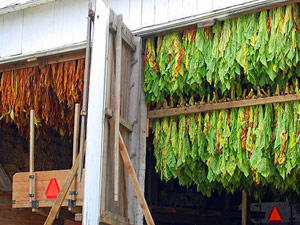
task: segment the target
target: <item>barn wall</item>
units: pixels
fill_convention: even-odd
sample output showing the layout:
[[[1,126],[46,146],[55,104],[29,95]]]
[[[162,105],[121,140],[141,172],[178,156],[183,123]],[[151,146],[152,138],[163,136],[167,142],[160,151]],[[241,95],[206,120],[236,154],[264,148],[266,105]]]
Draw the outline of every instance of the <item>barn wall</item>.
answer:
[[[6,14],[0,15],[0,60],[5,57],[32,53],[69,45],[76,43],[84,42],[86,38],[87,10],[87,5],[85,0],[59,0],[54,2]]]
[[[34,7],[6,14],[0,15],[0,61],[12,56],[21,55],[26,55],[33,53],[84,42],[86,37],[87,0],[57,0],[57,1]],[[118,14],[122,13],[124,21],[130,29],[134,30],[144,27],[151,26],[182,18],[215,11],[228,7],[255,1],[245,0],[150,0],[103,0],[107,7],[110,7]]]
[[[123,14],[124,21],[130,29],[136,30],[140,28],[159,24],[182,18],[191,16],[199,14],[207,13],[229,7],[250,2],[254,2],[256,1],[242,0],[176,0],[103,0],[107,6],[112,8],[117,14]]]

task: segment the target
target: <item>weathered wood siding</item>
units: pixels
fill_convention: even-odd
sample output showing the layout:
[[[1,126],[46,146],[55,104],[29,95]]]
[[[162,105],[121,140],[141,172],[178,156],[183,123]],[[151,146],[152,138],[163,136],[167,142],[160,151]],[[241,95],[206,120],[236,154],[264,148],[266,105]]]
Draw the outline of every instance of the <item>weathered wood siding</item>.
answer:
[[[109,121],[108,117],[105,120],[105,141],[103,157],[103,177],[102,202],[103,210],[109,211],[128,218],[128,211],[134,212],[134,210],[128,210],[128,205],[131,205],[128,195],[134,195],[132,188],[128,190],[128,181],[126,177],[126,172],[122,161],[120,157],[119,172],[119,183],[117,184],[119,187],[119,197],[118,202],[114,201],[114,167],[116,162],[114,152],[114,125],[113,120]],[[123,42],[122,47],[121,68],[121,72],[120,111],[120,117],[128,121],[130,85],[131,75],[132,53],[128,47]],[[114,101],[115,103],[114,95],[116,75],[116,35],[112,32],[110,32],[109,37],[108,66],[108,71],[106,84],[107,88],[106,103],[106,108],[114,110]],[[120,130],[124,139],[126,146],[128,146],[129,138],[128,140],[129,135],[127,130],[120,126]],[[131,217],[132,223],[134,219],[134,213]],[[134,147],[133,151],[137,151]],[[131,158],[135,160],[135,157]]]

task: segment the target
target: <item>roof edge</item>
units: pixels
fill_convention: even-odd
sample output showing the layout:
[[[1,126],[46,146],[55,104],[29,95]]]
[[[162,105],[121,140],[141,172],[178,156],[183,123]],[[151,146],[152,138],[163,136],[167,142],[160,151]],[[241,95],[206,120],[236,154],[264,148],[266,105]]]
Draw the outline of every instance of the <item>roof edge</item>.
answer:
[[[34,1],[33,1],[22,4],[11,5],[0,9],[0,15],[2,15],[13,12],[29,8],[53,2],[58,0],[36,0]]]
[[[300,2],[300,0],[257,0],[255,1],[253,0],[246,3],[239,4],[221,9],[216,10],[201,14],[186,17],[162,23],[136,29],[132,31],[133,35],[144,37],[155,36],[163,33],[167,33],[184,28],[185,27],[198,25],[196,23],[214,20],[220,21],[234,17],[240,14],[246,14],[253,10],[259,10],[265,7],[272,7],[278,4],[290,4]]]

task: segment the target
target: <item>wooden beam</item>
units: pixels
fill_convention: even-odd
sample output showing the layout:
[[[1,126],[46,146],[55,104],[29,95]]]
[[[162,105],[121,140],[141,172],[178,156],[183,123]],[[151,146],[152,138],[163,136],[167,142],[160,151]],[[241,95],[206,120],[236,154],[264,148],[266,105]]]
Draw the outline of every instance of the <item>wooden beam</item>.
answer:
[[[32,202],[36,200],[35,179],[36,180],[35,174],[34,171],[34,150],[35,128],[34,126],[35,114],[33,109],[31,109],[30,112],[30,132],[29,155],[29,196],[30,202]],[[35,212],[37,211],[36,208],[32,208],[32,211]]]
[[[60,192],[54,203],[46,220],[44,224],[45,225],[52,225],[61,206],[65,198],[73,180],[74,180],[75,176],[76,176],[79,165],[79,155],[78,155],[67,178],[65,183]],[[84,148],[84,152],[85,154],[85,150]]]
[[[72,165],[74,165],[76,158],[78,154],[79,133],[79,129],[80,125],[79,126],[80,120],[80,104],[76,103],[78,104],[75,104],[74,120],[74,124],[73,141],[73,152]],[[76,193],[75,195],[76,189],[76,181],[73,181],[71,186],[69,194],[69,198],[71,201],[75,201],[76,199]],[[68,210],[71,211],[72,209],[71,205],[70,207],[69,205]],[[74,193],[71,193],[72,192]]]
[[[120,125],[121,125],[130,132],[133,132],[133,126],[126,120],[122,117],[120,115]],[[113,114],[111,109],[109,108],[105,108],[105,116],[109,117],[107,118],[109,119],[113,117]]]
[[[31,60],[24,60],[12,63],[4,64],[0,64],[0,72],[9,71],[17,69],[21,69],[31,67],[39,66],[41,59],[47,66],[47,64],[51,64],[64,62],[69,61],[86,58],[85,57],[85,50],[76,50],[78,51],[74,51],[62,54],[58,54],[49,56],[39,57],[33,57],[38,59],[33,61]]]
[[[139,201],[141,207],[147,223],[149,225],[153,225],[155,224],[152,217],[150,212],[146,201],[144,197],[144,195],[141,189],[133,166],[129,156],[128,153],[127,149],[125,145],[122,137],[120,132],[119,131],[119,136],[120,150],[121,156],[123,160],[125,168],[126,168],[130,179],[131,179],[132,185],[136,193],[138,201]]]
[[[113,147],[114,153],[114,201],[118,201],[119,199],[119,166],[120,162],[119,157],[119,136],[120,114],[120,110],[121,98],[120,94],[121,88],[122,58],[122,35],[121,37],[122,29],[121,25],[122,27],[123,19],[121,14],[117,18],[117,24],[116,45],[116,62],[115,66],[116,72],[115,82],[114,93],[114,105],[113,118],[115,123],[114,124],[114,149]]]
[[[225,109],[245,107],[258,105],[262,105],[276,103],[281,103],[295,101],[299,101],[300,99],[300,94],[291,94],[287,95],[275,96],[269,97],[265,97],[254,99],[243,100],[227,102],[219,103],[214,103],[210,104],[210,103],[202,105],[196,104],[193,106],[181,107],[177,108],[173,108],[154,110],[148,111],[148,115],[147,113],[148,118],[152,119],[166,117],[184,115],[195,113],[198,113],[212,111]]]
[[[23,208],[31,208],[32,206],[31,202],[29,201],[20,201],[12,204],[12,208],[14,209]],[[51,199],[47,200],[43,200],[39,201],[38,200],[39,208],[47,208],[52,207],[55,201],[53,200],[55,199]],[[77,199],[76,201],[76,205],[78,206],[82,206],[83,204],[83,200],[81,199]],[[62,204],[62,207],[68,207],[68,201],[69,200],[65,199]],[[45,193],[44,191],[43,195]],[[73,209],[72,210],[73,212]]]

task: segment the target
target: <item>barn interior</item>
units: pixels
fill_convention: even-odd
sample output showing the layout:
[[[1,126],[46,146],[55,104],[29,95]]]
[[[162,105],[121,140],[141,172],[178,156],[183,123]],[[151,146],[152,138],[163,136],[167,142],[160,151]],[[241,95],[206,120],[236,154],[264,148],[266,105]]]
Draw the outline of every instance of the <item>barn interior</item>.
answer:
[[[60,61],[54,56],[48,57],[43,59],[46,63],[42,65],[38,62],[29,63],[25,62],[18,66],[10,65],[0,73],[1,87],[0,97],[1,99],[0,109],[1,113],[0,130],[0,197],[0,224],[43,224],[47,215],[47,210],[43,213],[34,213],[31,208],[11,209],[15,201],[12,197],[12,186],[13,176],[17,173],[29,171],[30,158],[29,147],[30,126],[29,109],[35,109],[35,113],[34,122],[35,126],[34,147],[34,171],[53,171],[70,169],[72,166],[73,144],[74,109],[75,103],[82,103],[82,85],[84,70],[84,59],[78,57],[78,51],[74,58],[74,54],[60,55]],[[63,207],[60,214],[54,224],[64,224],[64,218],[74,218],[74,214],[67,210],[68,207]],[[82,50],[79,55],[84,56]]]
[[[283,195],[277,190],[271,187],[267,187],[261,188],[259,196],[254,197],[252,193],[245,194],[242,190],[238,190],[231,194],[225,190],[213,192],[210,197],[205,196],[197,191],[196,185],[192,185],[188,187],[182,186],[178,183],[178,179],[172,179],[167,182],[160,179],[160,175],[155,170],[156,160],[154,156],[153,135],[150,129],[147,141],[146,169],[145,192],[145,196],[151,212],[156,224],[160,225],[190,225],[194,224],[205,225],[217,224],[222,225],[240,225],[242,221],[243,205],[247,213],[247,224],[254,225],[269,224],[268,219],[270,215],[270,211],[272,207],[278,205],[286,209],[284,217],[288,217],[280,224],[291,225],[296,225],[300,223],[295,221],[299,218],[300,206],[300,196],[295,192],[290,192]]]

